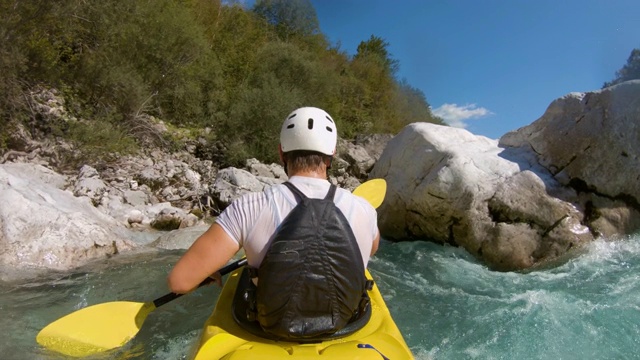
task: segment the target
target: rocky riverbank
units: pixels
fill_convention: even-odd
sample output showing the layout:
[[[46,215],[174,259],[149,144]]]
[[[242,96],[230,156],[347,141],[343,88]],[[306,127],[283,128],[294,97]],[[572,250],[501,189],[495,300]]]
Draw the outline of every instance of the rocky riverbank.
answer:
[[[243,168],[222,168],[210,160],[201,159],[197,155],[199,148],[210,146],[203,137],[186,143],[183,150],[170,152],[160,147],[150,147],[136,156],[116,156],[110,161],[96,161],[70,170],[60,159],[76,157],[74,146],[58,138],[38,137],[39,129],[47,129],[55,123],[78,120],[69,118],[64,101],[55,91],[39,89],[31,94],[38,121],[31,131],[19,125],[9,141],[13,148],[0,156],[0,219],[0,266],[3,280],[25,274],[25,268],[36,272],[40,269],[67,270],[94,259],[117,254],[160,240],[152,245],[162,247],[186,247],[198,234],[183,242],[166,237],[172,229],[205,229],[206,219],[215,216],[236,198],[247,192],[259,191],[288,178],[280,164],[264,164],[249,158]],[[339,140],[339,155],[335,158],[330,181],[352,190],[363,181],[390,139],[391,135],[374,135],[351,141]],[[160,132],[168,131],[159,121],[156,126]]]
[[[563,257],[598,237],[615,238],[637,231],[640,227],[640,126],[640,81],[631,81],[613,87],[589,93],[570,94],[553,102],[540,119],[497,140],[474,135],[465,130],[424,123],[409,124],[398,136],[374,135],[350,141],[341,140],[330,181],[351,190],[369,177],[382,177],[388,181],[388,195],[379,210],[379,223],[384,238],[397,240],[420,239],[460,246],[499,271],[531,268]],[[214,162],[196,157],[198,147],[211,146],[198,139],[178,151],[151,148],[136,156],[117,157],[113,161],[83,164],[76,169],[62,168],[60,159],[74,150],[72,146],[59,139],[32,137],[33,132],[19,127],[10,140],[12,148],[0,156],[0,267],[2,279],[7,280],[35,271],[66,270],[90,261],[144,246],[183,248],[206,228],[205,218],[216,215],[236,197],[287,180],[282,166],[249,159],[243,168],[220,168]],[[64,101],[53,92],[41,91],[34,94],[43,128],[50,122],[65,121]]]

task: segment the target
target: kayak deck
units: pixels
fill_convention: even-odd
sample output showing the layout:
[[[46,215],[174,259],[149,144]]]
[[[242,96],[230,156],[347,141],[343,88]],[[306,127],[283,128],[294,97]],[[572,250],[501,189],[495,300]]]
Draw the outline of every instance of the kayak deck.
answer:
[[[291,342],[277,341],[261,338],[251,334],[241,328],[234,320],[231,309],[235,291],[240,275],[241,269],[231,274],[227,280],[213,313],[206,322],[201,336],[193,355],[194,360],[215,359],[235,360],[248,359],[390,359],[396,360],[414,359],[400,332],[392,318],[376,285],[369,292],[372,310],[370,320],[363,328],[348,336],[318,343],[302,344]],[[367,270],[366,275],[371,280],[371,274]]]

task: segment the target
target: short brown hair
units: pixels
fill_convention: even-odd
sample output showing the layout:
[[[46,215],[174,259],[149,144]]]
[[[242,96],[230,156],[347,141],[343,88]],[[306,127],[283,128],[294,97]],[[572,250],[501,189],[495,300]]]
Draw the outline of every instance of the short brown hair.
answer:
[[[285,168],[287,175],[289,172],[310,171],[318,169],[320,167],[324,166],[327,161],[331,164],[332,157],[315,151],[301,150],[288,151],[290,152],[283,153],[283,157]]]

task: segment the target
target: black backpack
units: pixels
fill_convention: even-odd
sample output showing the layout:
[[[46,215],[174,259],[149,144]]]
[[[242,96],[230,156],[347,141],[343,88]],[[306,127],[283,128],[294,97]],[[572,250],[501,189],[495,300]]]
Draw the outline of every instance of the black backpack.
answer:
[[[298,203],[276,230],[269,248],[259,268],[250,270],[251,276],[258,276],[259,280],[255,295],[255,302],[251,299],[256,319],[265,333],[275,338],[286,340],[316,339],[328,336],[338,331],[363,314],[368,306],[368,298],[366,290],[371,288],[372,283],[366,279],[364,265],[359,247],[347,219],[333,201],[337,186],[332,185],[324,199],[310,199],[289,182],[284,183],[294,194]]]

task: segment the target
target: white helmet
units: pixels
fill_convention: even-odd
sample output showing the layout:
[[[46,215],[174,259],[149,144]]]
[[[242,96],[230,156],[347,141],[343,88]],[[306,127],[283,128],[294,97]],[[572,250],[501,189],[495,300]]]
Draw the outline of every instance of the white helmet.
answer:
[[[305,150],[316,151],[328,155],[334,155],[337,141],[337,131],[335,123],[328,113],[321,109],[313,107],[304,107],[295,110],[287,117],[282,126],[280,136],[280,141],[282,152],[287,152],[295,150]]]

